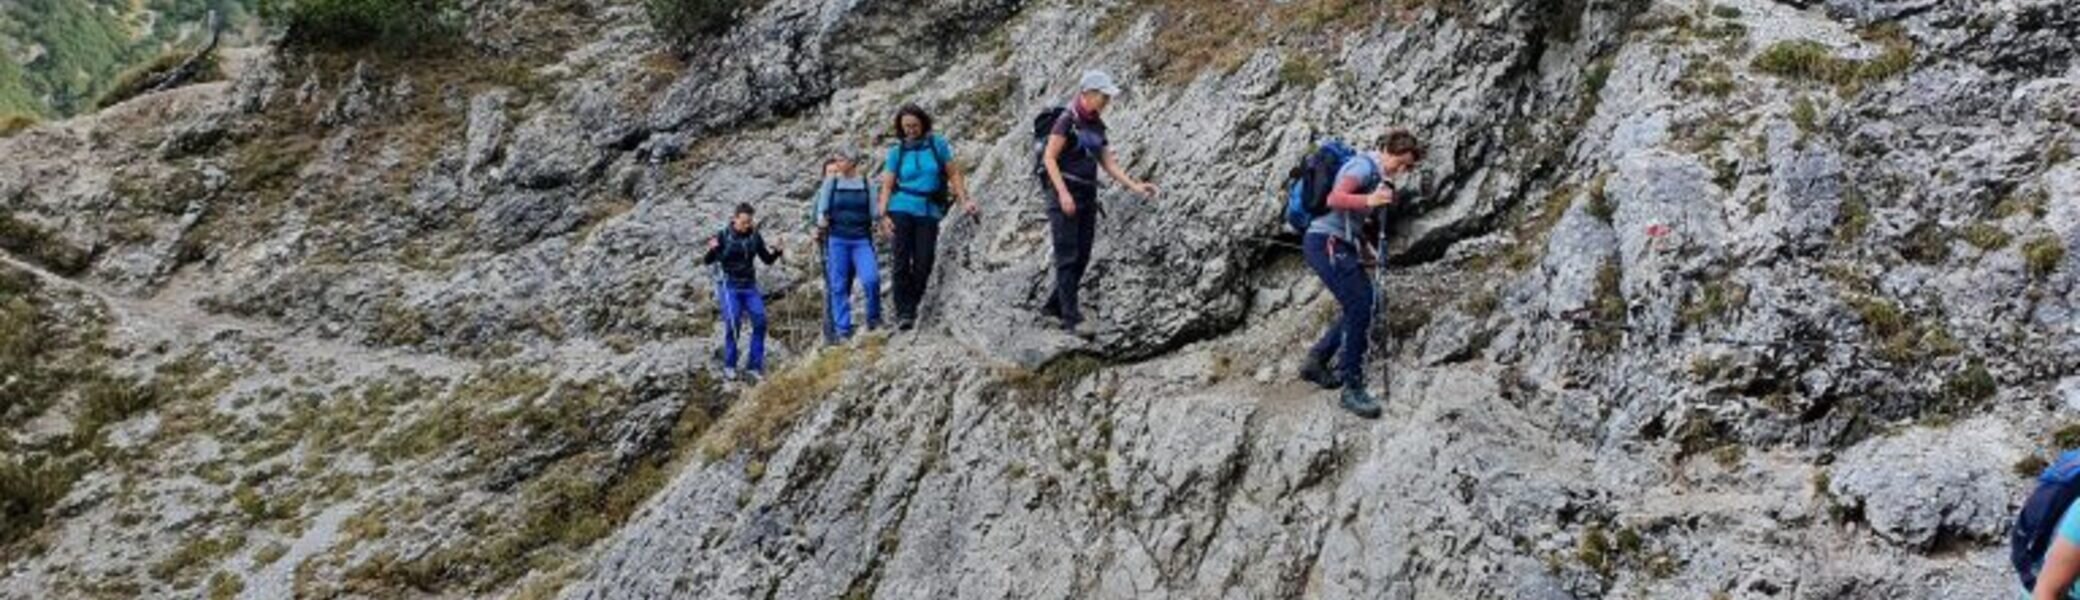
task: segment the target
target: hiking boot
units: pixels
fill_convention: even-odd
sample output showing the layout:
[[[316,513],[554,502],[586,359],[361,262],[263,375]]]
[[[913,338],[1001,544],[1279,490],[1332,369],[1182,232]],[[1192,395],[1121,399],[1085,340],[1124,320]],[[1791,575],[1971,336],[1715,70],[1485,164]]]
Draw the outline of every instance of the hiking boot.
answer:
[[[1343,387],[1343,382],[1331,373],[1328,360],[1314,357],[1308,357],[1300,370],[1300,377],[1304,380],[1314,384],[1325,390],[1335,390]]]
[[[1097,327],[1086,321],[1063,321],[1060,326],[1064,333],[1078,338],[1087,340],[1095,336],[1097,332]]]
[[[1382,408],[1376,400],[1364,391],[1363,386],[1359,385],[1346,385],[1341,395],[1341,406],[1355,415],[1365,419],[1379,419],[1382,413]]]
[[[762,382],[765,378],[765,373],[761,370],[750,370],[746,372],[746,381],[750,383],[755,384]]]
[[[900,318],[897,322],[897,330],[899,331],[906,332],[914,330],[916,326],[916,320],[913,316],[909,318]]]
[[[731,367],[725,367],[722,372],[722,377],[723,381],[727,382],[736,380],[738,374],[736,369]]]

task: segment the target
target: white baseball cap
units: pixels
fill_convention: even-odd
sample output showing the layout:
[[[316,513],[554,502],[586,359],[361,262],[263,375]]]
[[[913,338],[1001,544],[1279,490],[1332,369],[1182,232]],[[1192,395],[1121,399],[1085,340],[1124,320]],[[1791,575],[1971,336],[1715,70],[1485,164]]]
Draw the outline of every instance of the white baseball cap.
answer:
[[[1079,91],[1097,91],[1109,96],[1118,96],[1122,90],[1108,73],[1100,70],[1092,70],[1084,73],[1081,79],[1079,87]]]

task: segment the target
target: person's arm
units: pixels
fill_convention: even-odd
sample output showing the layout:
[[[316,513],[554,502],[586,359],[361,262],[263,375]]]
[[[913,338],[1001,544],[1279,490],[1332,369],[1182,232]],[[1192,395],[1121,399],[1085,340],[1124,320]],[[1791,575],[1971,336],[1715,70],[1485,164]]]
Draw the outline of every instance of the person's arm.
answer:
[[[2076,576],[2080,576],[2080,547],[2061,535],[2054,537],[2053,544],[2047,553],[2041,570],[2038,574],[2032,597],[2036,600],[2064,600],[2072,586]]]
[[[961,204],[964,211],[971,215],[977,214],[978,207],[969,195],[965,182],[964,174],[957,161],[953,160],[953,153],[950,145],[941,141],[942,156],[944,160],[942,166],[945,171],[952,192]]]
[[[1393,203],[1391,187],[1383,184],[1373,194],[1363,194],[1356,192],[1361,185],[1357,176],[1340,176],[1327,199],[1328,206],[1332,209],[1350,211],[1364,210],[1375,207],[1387,205]]]
[[[1073,198],[1066,185],[1059,159],[1068,142],[1067,137],[1060,133],[1050,134],[1043,156],[1043,161],[1050,182],[1056,192],[1058,204],[1064,214],[1073,216],[1075,212]]]
[[[1102,154],[1102,167],[1113,180],[1121,182],[1136,193],[1146,197],[1151,197],[1157,192],[1157,188],[1152,184],[1136,180],[1127,174],[1118,166],[1116,158],[1109,146]]]
[[[702,259],[702,264],[712,264],[719,260],[721,252],[720,238],[720,234],[709,238],[707,248]]]
[[[897,155],[895,150],[891,150],[885,162],[884,171],[881,176],[881,183],[878,202],[876,204],[885,233],[893,236],[894,224],[890,217],[889,206],[893,194],[897,186],[897,181],[895,176]]]
[[[821,230],[828,227],[828,205],[830,195],[836,183],[837,179],[826,179],[823,185],[819,187],[815,197],[814,205],[813,220],[817,229]]]
[[[759,258],[769,265],[774,263],[782,256],[782,252],[769,246],[766,242],[761,233],[755,233],[753,241]]]

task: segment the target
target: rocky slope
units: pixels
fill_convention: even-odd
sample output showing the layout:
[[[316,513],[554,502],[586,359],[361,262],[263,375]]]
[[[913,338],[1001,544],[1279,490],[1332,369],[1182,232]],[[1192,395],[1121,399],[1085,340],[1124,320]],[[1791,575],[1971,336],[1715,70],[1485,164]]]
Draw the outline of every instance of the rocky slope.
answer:
[[[2002,537],[2031,463],[2079,434],[2080,367],[2080,161],[2080,10],[2066,2],[1300,1],[1252,6],[1185,0],[1091,2],[765,2],[725,33],[677,53],[660,44],[638,5],[543,2],[471,7],[462,50],[431,56],[264,50],[229,61],[232,80],[161,93],[0,139],[8,388],[35,392],[2,405],[0,596],[691,597],[1470,597],[1983,598],[2010,594]],[[717,341],[698,244],[735,202],[758,202],[770,230],[803,257],[802,211],[818,158],[833,147],[876,148],[894,105],[931,106],[971,172],[985,218],[950,224],[923,331],[815,349],[815,267],[794,259],[771,271],[783,369],[758,387],[716,384],[707,358]],[[1388,417],[1362,423],[1295,378],[1297,352],[1333,312],[1276,221],[1271,192],[1289,162],[1322,135],[1366,139],[1396,125],[1417,129],[1432,146],[1420,203],[1398,223],[1377,374]],[[1131,87],[1110,117],[1128,167],[1165,187],[1152,203],[1109,192],[1089,295],[1101,332],[1089,343],[1053,334],[1033,312],[1044,289],[1045,222],[1029,181],[1025,121],[1088,68],[1110,68]]]

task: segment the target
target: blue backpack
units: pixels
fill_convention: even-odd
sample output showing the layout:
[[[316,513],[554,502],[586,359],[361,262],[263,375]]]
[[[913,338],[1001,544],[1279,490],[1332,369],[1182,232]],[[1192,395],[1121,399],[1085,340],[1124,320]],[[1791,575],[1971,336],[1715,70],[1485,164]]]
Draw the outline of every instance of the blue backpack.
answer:
[[[1284,186],[1286,190],[1284,216],[1290,229],[1297,234],[1304,234],[1313,218],[1329,213],[1327,199],[1335,184],[1335,178],[1346,162],[1358,153],[1340,140],[1332,138],[1324,142],[1305,157],[1291,170]]]
[[[2038,485],[2020,511],[2010,533],[2011,563],[2016,570],[2024,589],[2034,589],[2037,571],[2052,542],[2058,523],[2080,495],[2080,450],[2066,451],[2037,478]]]

